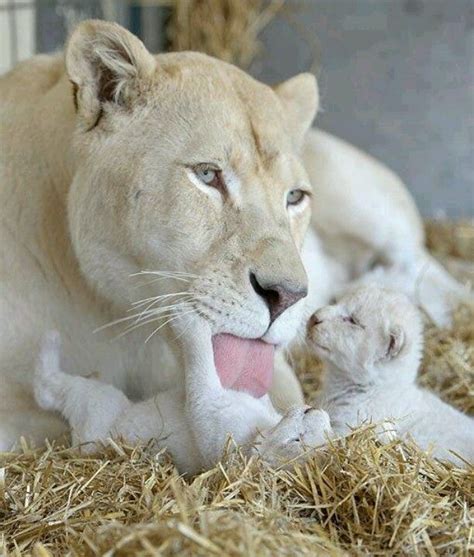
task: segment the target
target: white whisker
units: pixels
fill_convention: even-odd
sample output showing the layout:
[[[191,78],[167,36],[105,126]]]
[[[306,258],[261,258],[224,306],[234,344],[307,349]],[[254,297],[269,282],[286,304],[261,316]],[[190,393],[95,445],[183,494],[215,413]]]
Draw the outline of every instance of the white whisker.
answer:
[[[184,276],[196,278],[199,278],[199,275],[192,273],[185,272],[181,271],[166,271],[146,270],[142,270],[135,273],[130,274],[130,276],[146,275],[169,276]]]
[[[187,290],[182,291],[162,294],[156,296],[152,296],[132,302],[132,307],[127,311],[134,313],[114,320],[95,329],[94,333],[107,329],[116,325],[125,324],[125,330],[120,333],[116,338],[123,336],[140,327],[159,321],[166,320],[149,335],[145,341],[146,342],[158,331],[177,316],[193,312],[192,303],[206,297],[205,295],[197,296]],[[147,283],[147,284],[166,279],[190,283],[195,279],[203,278],[198,275],[182,271],[161,271],[143,270],[138,272],[130,274],[129,277],[146,276],[153,276],[158,277]],[[165,305],[161,305],[165,302],[172,302]]]
[[[195,279],[204,278],[199,275],[182,271],[150,271],[144,270],[130,275],[131,277],[143,275],[146,276],[150,275],[159,277],[150,281],[139,284],[134,285],[135,288],[140,288],[151,285],[159,281],[175,279],[184,282],[191,282],[190,278],[191,279]]]
[[[191,282],[190,278],[191,279],[197,279],[201,277],[195,274],[178,271],[150,271],[144,270],[130,275],[131,277],[138,276],[147,276],[149,275],[158,277],[159,278],[154,280],[173,279],[184,282]]]
[[[133,285],[133,287],[134,289],[143,288],[157,283],[158,282],[169,279],[171,277],[159,277],[152,280],[138,284]],[[187,282],[191,282],[189,281],[184,281]]]
[[[188,294],[190,292],[186,291],[182,291],[180,292],[167,294],[149,297],[144,299],[133,302],[132,303],[133,308],[132,308],[128,311],[132,311],[134,308],[142,306],[149,302],[155,302],[160,301],[164,299],[180,295]]]
[[[161,329],[166,325],[173,321],[174,320],[185,315],[186,315],[197,312],[195,308],[193,308],[188,311],[178,313],[166,321],[162,324],[149,335],[145,341],[146,344],[160,329]]]
[[[180,304],[185,302],[178,301],[178,302],[169,305],[142,311],[133,315],[128,316],[120,318],[105,324],[95,329],[93,332],[96,333],[113,326],[122,323],[136,319],[140,320],[141,317],[146,315],[153,314],[158,316],[160,313],[168,311],[176,307]],[[190,297],[191,302],[193,298]]]
[[[137,322],[144,318],[151,316],[155,316],[162,317],[162,315],[188,305],[196,299],[190,296],[177,301],[170,305],[157,308],[151,308],[147,310],[142,311],[137,319]]]
[[[177,311],[175,310],[161,315],[155,316],[150,318],[131,325],[122,332],[117,335],[113,338],[120,338],[139,328],[158,321],[162,319],[166,319],[170,317],[173,317],[177,315]]]
[[[167,306],[161,306],[158,308],[153,308],[156,302],[151,303],[143,310],[142,314],[152,313],[154,312],[159,313],[162,309],[166,309],[180,306],[181,304],[201,300],[207,297],[204,295],[197,296],[191,293],[187,293],[173,303]]]
[[[155,312],[159,313],[162,309],[171,308],[176,305],[178,305],[186,301],[191,301],[196,298],[191,294],[186,294],[188,295],[183,295],[172,303],[166,306],[160,306],[156,308],[155,305],[161,301],[161,300],[156,301],[149,303],[147,307],[146,307],[141,311],[140,316],[145,315],[151,312]]]

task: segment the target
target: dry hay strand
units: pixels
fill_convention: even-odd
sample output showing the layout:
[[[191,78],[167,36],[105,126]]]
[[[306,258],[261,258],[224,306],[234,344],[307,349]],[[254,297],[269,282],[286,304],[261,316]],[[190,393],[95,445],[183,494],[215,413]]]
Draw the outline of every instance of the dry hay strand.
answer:
[[[49,447],[46,451],[29,451],[7,457],[5,493],[0,512],[6,555],[24,555],[35,550],[37,555],[174,555],[343,555],[347,550],[351,554],[468,554],[473,525],[469,509],[473,506],[474,472],[440,463],[411,446],[397,442],[382,446],[374,437],[373,428],[367,427],[328,446],[324,460],[312,458],[303,466],[288,470],[267,470],[259,461],[245,460],[236,450],[212,470],[188,481],[180,477],[169,461],[153,459],[145,449],[116,444],[96,457],[79,456],[71,449]]]
[[[470,414],[474,414],[474,303],[467,303],[458,308],[454,315],[453,327],[449,329],[440,329],[429,323],[425,330],[425,350],[421,372],[420,383],[436,391],[445,399]],[[453,222],[436,220],[426,222],[425,226],[428,246],[431,250],[460,281],[474,284],[474,223],[467,221]]]
[[[467,413],[474,414],[474,304],[466,304],[458,308],[454,315],[454,323],[452,328],[439,329],[431,324],[425,328],[425,345],[424,356],[420,376],[420,383],[440,394],[441,398],[451,403]]]
[[[270,470],[257,460],[247,460],[232,446],[221,463],[210,471],[190,479],[181,478],[167,457],[153,458],[146,447],[132,447],[113,441],[96,456],[82,456],[70,448],[55,445],[33,451],[24,446],[21,454],[0,455],[0,555],[74,555],[152,556],[157,555],[301,556],[310,555],[470,555],[474,549],[474,468],[463,469],[437,461],[411,444],[396,441],[383,445],[376,440],[372,426],[358,429],[346,439],[331,442],[322,457],[311,457],[305,465],[289,470]],[[452,329],[439,329],[428,323],[421,382],[439,392],[443,398],[464,411],[474,413],[474,306],[465,305],[457,310]],[[300,354],[297,359],[308,398],[314,398],[318,385],[320,363]]]
[[[268,25],[281,9],[286,0],[273,0],[269,1],[259,0],[177,0],[172,3],[173,8],[170,22],[168,28],[168,35],[171,50],[198,50],[244,68],[248,67],[261,50],[261,44],[258,37],[262,30]]]
[[[448,256],[455,257],[474,262],[474,222],[468,220],[456,222],[441,220],[430,220],[425,222],[425,227],[427,243],[428,248],[440,256]]]

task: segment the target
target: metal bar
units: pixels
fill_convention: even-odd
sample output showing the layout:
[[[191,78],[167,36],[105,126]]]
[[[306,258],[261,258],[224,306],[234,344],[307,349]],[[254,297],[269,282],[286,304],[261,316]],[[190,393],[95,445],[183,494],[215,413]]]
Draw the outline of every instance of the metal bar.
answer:
[[[30,8],[34,8],[35,2],[34,4],[34,0],[29,2],[15,3],[4,4],[0,5],[0,11],[11,10],[11,11],[16,10],[18,10]]]
[[[17,29],[16,10],[12,9],[8,12],[9,26],[10,50],[10,66],[13,67],[17,63],[18,59],[18,36]]]

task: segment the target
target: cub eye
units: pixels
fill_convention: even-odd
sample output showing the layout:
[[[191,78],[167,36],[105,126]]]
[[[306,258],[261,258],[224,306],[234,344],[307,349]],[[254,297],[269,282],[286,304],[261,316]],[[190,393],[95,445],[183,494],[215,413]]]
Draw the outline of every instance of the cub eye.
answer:
[[[217,188],[218,189],[223,189],[224,185],[222,177],[222,173],[220,169],[213,167],[206,163],[202,163],[193,167],[193,171],[197,178],[202,182],[208,186]]]
[[[301,189],[296,189],[288,191],[286,202],[287,202],[287,206],[292,206],[299,205],[305,198],[308,194],[307,192]]]
[[[352,315],[347,316],[343,317],[343,321],[359,327],[361,327],[363,328],[359,321]]]

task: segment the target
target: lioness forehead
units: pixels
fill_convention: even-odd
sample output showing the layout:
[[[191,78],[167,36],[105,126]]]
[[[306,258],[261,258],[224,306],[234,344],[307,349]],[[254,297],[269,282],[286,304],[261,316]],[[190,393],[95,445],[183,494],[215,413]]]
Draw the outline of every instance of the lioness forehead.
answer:
[[[186,112],[186,117],[196,125],[209,123],[208,134],[215,133],[242,136],[250,140],[262,160],[271,161],[282,151],[290,150],[291,146],[286,132],[282,106],[275,92],[269,87],[255,80],[234,66],[199,53],[190,52],[162,54],[157,56],[157,93],[161,98],[162,92],[160,81],[165,80],[167,94],[173,97],[177,109]],[[211,126],[219,126],[219,129],[212,129]]]

